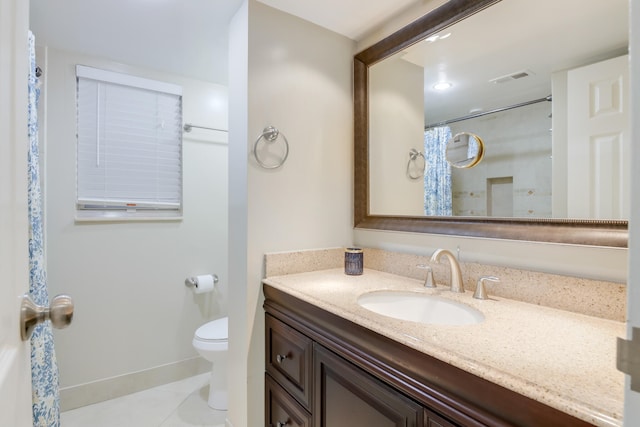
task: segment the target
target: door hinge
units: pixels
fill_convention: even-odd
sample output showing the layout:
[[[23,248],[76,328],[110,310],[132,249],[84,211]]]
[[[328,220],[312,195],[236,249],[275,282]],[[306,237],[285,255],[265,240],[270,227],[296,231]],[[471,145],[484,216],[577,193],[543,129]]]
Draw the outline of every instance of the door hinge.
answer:
[[[618,370],[630,376],[630,387],[632,391],[640,392],[640,328],[633,327],[632,330],[632,339],[628,340],[621,338],[617,338],[617,355],[616,366]]]

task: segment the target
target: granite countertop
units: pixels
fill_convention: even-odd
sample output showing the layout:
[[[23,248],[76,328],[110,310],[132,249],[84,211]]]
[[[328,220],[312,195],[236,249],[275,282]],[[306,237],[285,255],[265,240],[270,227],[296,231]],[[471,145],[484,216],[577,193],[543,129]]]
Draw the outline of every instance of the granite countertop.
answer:
[[[487,300],[474,300],[470,291],[462,294],[451,293],[445,285],[434,289],[423,288],[421,281],[396,275],[368,269],[360,276],[346,276],[341,268],[304,273],[267,277],[264,283],[410,347],[485,379],[598,426],[622,426],[624,391],[624,374],[616,370],[616,337],[625,337],[625,323],[618,322],[492,296]],[[365,309],[357,304],[358,297],[364,293],[384,290],[398,290],[437,295],[466,304],[480,310],[486,319],[479,324],[459,326],[421,324],[383,316]]]

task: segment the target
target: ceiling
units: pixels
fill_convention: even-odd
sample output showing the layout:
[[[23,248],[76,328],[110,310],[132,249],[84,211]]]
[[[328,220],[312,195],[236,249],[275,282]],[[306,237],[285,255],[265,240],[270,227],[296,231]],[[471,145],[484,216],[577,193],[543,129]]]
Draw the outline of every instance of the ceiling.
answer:
[[[112,59],[116,61],[150,68],[223,84],[227,84],[227,25],[244,0],[54,0],[30,0],[30,23],[38,44]],[[258,0],[265,4],[329,29],[352,39],[357,40],[388,17],[397,13],[411,4],[425,1],[418,0]]]
[[[367,34],[371,29],[377,27],[390,17],[395,15],[413,4],[426,2],[417,0],[288,0],[257,0],[265,4],[311,22],[357,41]]]
[[[452,36],[447,39],[407,50],[403,54],[405,59],[425,68],[425,103],[438,106],[437,112],[427,110],[427,123],[467,114],[470,109],[489,109],[524,101],[515,99],[514,84],[488,85],[487,80],[523,70],[532,70],[532,77],[517,81],[517,85],[526,87],[524,94],[526,100],[550,94],[549,72],[587,62],[616,46],[623,50],[626,45],[628,0],[589,0],[587,8],[584,0],[508,0],[499,3],[451,28]],[[228,82],[228,24],[244,0],[30,0],[31,10],[30,21],[38,44],[109,58],[116,61],[223,84]],[[432,0],[255,0],[321,26],[355,40],[360,41],[390,18],[412,8],[417,9],[433,2]],[[449,93],[437,93],[431,90],[431,80],[444,77],[454,80],[455,88]],[[467,97],[470,102],[455,105],[453,100]],[[474,101],[491,98],[494,106]]]
[[[552,72],[575,68],[621,55],[627,52],[629,30],[628,26],[629,6],[627,0],[593,0],[586,3],[582,0],[508,0],[496,4],[440,32],[439,35],[450,35],[444,39],[431,42],[426,40],[403,51],[396,57],[419,66],[424,71],[425,124],[431,124],[481,111],[487,111],[544,98],[552,94]],[[446,91],[438,91],[432,87],[439,81],[448,81],[454,85]],[[516,75],[516,79],[503,77]],[[529,75],[522,78],[522,71]],[[498,79],[499,83],[491,82]]]
[[[223,84],[227,83],[227,47],[228,43],[227,28],[230,19],[235,13],[243,0],[194,0],[190,1],[174,0],[30,0],[30,26],[36,37],[36,44],[107,58],[121,62]]]

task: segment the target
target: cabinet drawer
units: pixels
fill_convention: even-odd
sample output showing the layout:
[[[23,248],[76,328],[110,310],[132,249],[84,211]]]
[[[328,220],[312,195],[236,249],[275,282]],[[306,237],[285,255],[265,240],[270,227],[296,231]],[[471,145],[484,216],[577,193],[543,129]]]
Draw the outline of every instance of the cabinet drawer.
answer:
[[[270,427],[312,427],[312,422],[311,415],[282,388],[272,379],[269,374],[265,374],[266,419],[265,426]]]
[[[307,409],[310,409],[311,395],[312,365],[312,340],[268,314],[265,319],[266,325],[266,371]]]

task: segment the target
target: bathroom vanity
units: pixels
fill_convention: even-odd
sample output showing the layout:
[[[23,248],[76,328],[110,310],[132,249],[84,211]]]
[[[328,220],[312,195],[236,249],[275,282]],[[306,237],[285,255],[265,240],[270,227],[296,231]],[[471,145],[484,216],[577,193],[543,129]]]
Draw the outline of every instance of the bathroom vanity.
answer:
[[[362,276],[346,276],[341,268],[266,278],[264,282],[266,346],[266,426],[419,426],[621,426],[623,377],[615,368],[615,336],[625,334],[623,323],[497,298],[484,301],[473,300],[470,293],[453,295],[444,287],[427,291],[418,280],[367,269]],[[379,290],[434,293],[476,307],[486,318],[474,326],[429,325],[403,321],[375,314],[356,304],[362,294]]]

